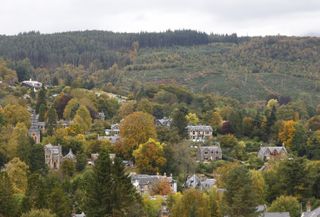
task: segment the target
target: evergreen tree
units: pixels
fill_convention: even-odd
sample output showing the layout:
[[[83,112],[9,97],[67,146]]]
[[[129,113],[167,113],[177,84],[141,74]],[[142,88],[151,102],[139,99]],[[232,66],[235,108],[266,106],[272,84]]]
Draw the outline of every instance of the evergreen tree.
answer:
[[[242,166],[241,167],[237,167],[231,170],[228,174],[226,178],[225,184],[226,190],[225,195],[225,199],[227,207],[227,212],[230,217],[254,217],[259,215],[256,212],[256,207],[258,203],[256,195],[254,191],[252,191],[252,180],[250,176],[249,170]]]
[[[39,144],[33,144],[31,148],[31,154],[29,160],[29,167],[31,171],[31,172],[38,171],[43,171],[45,167],[46,169],[45,160],[45,156],[44,152],[43,145]]]
[[[44,122],[45,121],[46,107],[44,104],[41,104],[39,110],[39,120],[40,122]]]
[[[271,129],[274,124],[276,121],[276,108],[277,107],[273,106],[269,116],[267,118],[266,131],[268,132],[265,132],[269,135],[271,133]]]
[[[48,208],[54,212],[57,216],[58,217],[64,217],[71,216],[72,209],[72,205],[71,201],[68,197],[67,195],[60,186],[53,188],[51,192],[48,197]]]
[[[92,173],[91,180],[88,180],[88,185],[86,191],[86,213],[88,217],[96,217],[107,216],[112,214],[112,206],[111,208],[112,201],[111,188],[112,190],[111,167],[111,161],[108,152],[102,151],[99,156],[95,163],[95,166]]]
[[[53,106],[49,109],[48,113],[47,124],[47,131],[48,135],[53,135],[54,129],[56,128],[57,122],[57,114],[55,108]]]
[[[140,198],[137,194],[134,187],[132,185],[129,177],[125,173],[124,168],[120,159],[115,159],[114,163],[111,162],[109,155],[107,151],[103,150],[100,154],[96,162],[92,173],[91,180],[88,180],[88,183],[86,191],[86,213],[88,217],[115,216],[124,216],[122,217],[130,216],[133,207],[139,207]]]
[[[46,102],[46,91],[44,85],[43,85],[38,94],[36,106],[36,113],[38,114],[40,110],[40,106],[43,105],[46,107],[47,103]]]
[[[134,187],[131,183],[131,179],[125,173],[125,169],[121,159],[119,158],[115,158],[112,170],[113,171],[113,175],[112,179],[114,184],[112,194],[113,203],[112,207],[113,211],[113,214],[118,214],[115,216],[126,216],[125,214],[130,212],[131,208],[132,207],[137,203],[139,204],[141,199],[140,198]]]

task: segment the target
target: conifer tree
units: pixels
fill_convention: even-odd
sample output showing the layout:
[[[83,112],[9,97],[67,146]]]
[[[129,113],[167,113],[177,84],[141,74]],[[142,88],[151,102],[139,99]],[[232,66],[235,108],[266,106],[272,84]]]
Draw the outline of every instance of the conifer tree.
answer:
[[[140,202],[140,198],[137,194],[134,187],[131,183],[130,179],[125,173],[123,165],[121,160],[116,158],[112,163],[109,156],[107,151],[103,150],[100,154],[95,164],[90,181],[89,179],[86,191],[86,213],[88,217],[115,216],[121,216],[125,217],[130,215],[134,206],[136,209],[140,209],[139,206]],[[138,213],[137,210],[134,210],[134,213]]]
[[[53,106],[49,109],[48,113],[47,126],[47,131],[48,135],[52,135],[57,124],[57,114],[55,108]]]
[[[252,189],[252,181],[250,175],[249,170],[242,166],[241,167],[237,167],[231,170],[227,176],[225,184],[226,188],[225,196],[224,198],[227,206],[227,210],[228,216],[233,217],[254,217],[259,215],[256,211],[256,207],[258,204],[257,198],[255,193]]]
[[[40,90],[38,94],[36,106],[36,113],[39,113],[40,107],[43,104],[46,108],[47,103],[46,102],[46,91],[44,86],[42,86],[42,88]]]
[[[43,104],[41,104],[39,110],[39,119],[37,119],[41,122],[43,122],[45,119],[46,110],[46,106]]]

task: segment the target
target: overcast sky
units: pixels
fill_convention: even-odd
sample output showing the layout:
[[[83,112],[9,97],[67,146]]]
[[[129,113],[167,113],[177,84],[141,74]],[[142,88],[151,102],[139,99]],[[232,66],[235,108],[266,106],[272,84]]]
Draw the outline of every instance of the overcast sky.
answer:
[[[210,33],[236,33],[240,35],[273,35],[277,34],[286,35],[320,35],[320,0],[0,0],[0,34],[11,35],[34,30],[46,33],[79,30],[108,30],[120,32],[163,31],[170,29],[191,29],[203,31]]]

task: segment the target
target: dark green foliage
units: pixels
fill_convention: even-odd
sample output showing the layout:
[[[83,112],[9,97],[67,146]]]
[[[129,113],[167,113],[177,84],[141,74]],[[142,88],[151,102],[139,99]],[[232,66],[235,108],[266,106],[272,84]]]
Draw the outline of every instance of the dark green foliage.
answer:
[[[78,171],[82,171],[85,167],[87,163],[87,158],[86,154],[82,152],[78,152],[76,156],[76,170]]]
[[[53,133],[56,127],[57,123],[57,119],[58,117],[55,109],[53,106],[49,109],[47,117],[47,131],[48,135],[53,135]]]
[[[275,170],[267,171],[264,175],[265,180],[266,184],[266,193],[267,191],[266,199],[269,203],[274,200],[281,195],[287,195],[294,196],[298,198],[306,198],[310,197],[310,182],[307,171],[306,166],[306,160],[302,158],[290,158],[280,163],[279,167]]]
[[[112,216],[112,215],[116,214],[120,216],[127,216],[130,211],[131,206],[135,204],[140,202],[140,199],[131,183],[130,179],[124,172],[124,168],[120,159],[116,159],[113,165],[110,159],[108,152],[102,151],[99,156],[98,160],[96,162],[90,179],[87,184],[86,195],[86,213],[88,217]]]
[[[311,154],[312,152],[312,150],[308,148],[308,152],[306,149],[307,149],[306,145],[308,137],[308,134],[306,129],[303,124],[304,123],[297,122],[299,123],[295,124],[295,132],[292,141],[292,151],[294,151],[297,155],[301,157],[305,155],[306,153],[307,152]]]
[[[17,153],[19,158],[27,164],[30,165],[30,164],[32,160],[32,145],[34,141],[31,138],[27,137],[27,138],[23,140],[19,140],[18,143]]]
[[[252,181],[250,177],[249,170],[242,166],[234,169],[229,172],[226,178],[225,187],[226,185],[225,199],[227,207],[227,212],[230,217],[250,217],[259,216],[256,212],[256,208],[258,204],[257,198],[254,191],[253,192],[251,188],[252,184]]]
[[[270,111],[270,115],[267,116],[266,132],[269,135],[271,133],[271,129],[274,124],[276,121],[276,108],[277,107],[273,106],[271,112]]]
[[[186,115],[188,114],[188,110],[186,107],[180,106],[182,107],[177,108],[174,112],[172,116],[172,127],[177,130],[180,137],[182,138],[186,138],[187,136],[187,129],[186,129],[188,122],[187,124]]]
[[[40,122],[44,122],[45,120],[46,110],[46,106],[43,104],[41,104],[39,110],[39,120]]]
[[[61,119],[63,118],[63,113],[65,108],[68,103],[72,98],[71,96],[63,93],[62,93],[58,96],[57,96],[54,102],[54,106],[58,115],[58,118]]]
[[[206,44],[209,42],[208,35],[204,33],[188,30],[181,30],[177,31],[168,31],[160,33],[148,33],[144,32],[138,33],[117,33],[102,31],[93,31],[73,32],[59,33],[47,35],[34,32],[24,33],[14,37],[0,36],[0,56],[4,56],[15,60],[19,60],[25,58],[29,58],[33,65],[37,67],[42,66],[54,65],[56,66],[62,63],[67,63],[75,65],[84,65],[88,67],[90,63],[95,61],[104,68],[108,68],[116,62],[120,61],[121,56],[113,50],[130,49],[133,42],[137,41],[141,47],[160,47],[178,45],[189,46],[187,45]],[[23,70],[19,70],[19,80],[24,80],[28,74]],[[131,63],[128,56],[126,62]]]
[[[16,71],[19,83],[20,82],[26,80],[27,80],[31,79],[31,75],[32,75],[33,68],[29,59],[25,57],[20,57],[16,63],[12,65],[12,68]],[[1,55],[5,55],[4,53]],[[1,42],[1,38],[0,40]],[[5,44],[4,46],[6,46]]]
[[[63,190],[63,189],[59,187],[54,187],[51,192],[48,196],[48,208],[59,217],[62,217],[71,216],[72,209],[72,205],[70,200],[67,195]]]
[[[46,101],[46,90],[44,86],[44,84],[38,93],[36,106],[35,110],[37,114],[39,113],[41,105],[45,106],[43,107],[45,108],[47,104]]]
[[[45,171],[46,166],[45,163],[45,156],[44,152],[43,145],[39,144],[33,144],[31,148],[31,153],[29,161],[29,168],[31,172],[40,171]]]

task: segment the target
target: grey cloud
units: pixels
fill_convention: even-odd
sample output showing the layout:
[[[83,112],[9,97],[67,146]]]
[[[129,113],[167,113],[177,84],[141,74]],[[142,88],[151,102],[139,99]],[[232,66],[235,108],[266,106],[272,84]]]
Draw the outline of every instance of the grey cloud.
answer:
[[[162,31],[169,29],[190,28],[208,32],[229,33],[236,32],[243,35],[247,34],[252,35],[280,34],[301,35],[309,33],[313,35],[320,33],[316,23],[320,23],[320,0],[314,0],[202,0],[107,0],[1,0],[0,15],[0,34],[16,34],[23,31],[38,30],[42,32],[54,32],[74,30],[97,29],[119,31]]]

